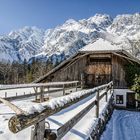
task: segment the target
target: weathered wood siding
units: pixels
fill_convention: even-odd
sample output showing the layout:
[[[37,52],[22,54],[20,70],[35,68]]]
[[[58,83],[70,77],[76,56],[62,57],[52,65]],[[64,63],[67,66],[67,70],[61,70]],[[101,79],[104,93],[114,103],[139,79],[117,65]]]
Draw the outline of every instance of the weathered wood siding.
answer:
[[[126,60],[115,55],[112,55],[112,76],[114,84],[114,88],[126,88],[127,86],[125,79],[125,74],[124,67],[123,67],[125,63],[128,63],[128,61],[126,61]]]
[[[107,83],[110,81],[111,81],[111,75],[112,77],[111,71],[112,73],[111,58],[111,54],[93,54],[95,55],[90,55],[88,58],[88,65],[87,65],[85,73],[86,73],[86,82],[89,87],[99,86],[99,85]]]
[[[84,70],[86,68],[87,62],[87,56],[85,56],[77,60],[76,61],[76,62],[71,63],[73,64],[68,64],[50,75],[48,77],[46,80],[47,81],[53,81],[51,82],[56,81],[68,81],[79,80],[80,82],[81,78],[81,74]]]
[[[83,74],[83,82],[86,88],[87,87],[93,87],[101,85],[109,82],[112,80],[113,80],[115,89],[116,88],[126,88],[125,73],[123,66],[126,63],[130,63],[124,59],[112,54],[113,53],[104,53],[100,54],[96,53],[96,54],[93,53],[92,55],[88,55],[80,58],[77,57],[77,59],[71,61],[65,65],[60,68],[56,71],[48,76],[47,77],[43,82],[47,82],[64,81],[72,81],[77,80],[81,81],[81,74]]]

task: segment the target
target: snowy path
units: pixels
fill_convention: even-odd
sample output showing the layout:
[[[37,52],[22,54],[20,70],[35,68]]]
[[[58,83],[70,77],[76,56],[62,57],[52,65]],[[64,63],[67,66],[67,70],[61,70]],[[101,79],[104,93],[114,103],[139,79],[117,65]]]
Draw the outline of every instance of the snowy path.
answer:
[[[103,134],[101,138],[101,140],[140,140],[140,112],[136,112],[120,110],[115,110],[112,115],[111,119],[107,125],[107,127]]]
[[[86,140],[89,136],[96,119],[95,114],[95,106],[79,121],[63,138],[61,139],[64,140]],[[104,108],[106,104],[105,99],[105,97],[101,99],[100,102],[100,108],[99,113],[101,113]],[[107,97],[110,98],[110,96]]]
[[[75,104],[70,106],[70,107],[67,108],[62,110],[62,111],[59,112],[47,118],[46,121],[48,121],[51,125],[51,129],[57,129],[73,117],[78,113],[84,108],[89,105],[89,104],[95,100],[95,95],[96,94],[92,95]]]

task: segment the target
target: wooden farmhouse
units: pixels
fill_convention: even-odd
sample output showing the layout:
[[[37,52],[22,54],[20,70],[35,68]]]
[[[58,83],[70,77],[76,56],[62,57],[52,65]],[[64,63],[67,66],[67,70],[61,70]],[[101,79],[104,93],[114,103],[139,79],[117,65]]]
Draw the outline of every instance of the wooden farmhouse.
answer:
[[[37,83],[42,82],[46,82],[67,81],[71,81],[75,80],[82,81],[81,83],[82,83],[84,87],[93,87],[107,83],[111,81],[115,82],[114,83],[114,87],[117,88],[126,88],[127,84],[125,80],[125,74],[127,74],[124,70],[124,65],[128,63],[134,64],[135,63],[140,64],[140,61],[121,48],[120,48],[114,44],[102,39],[98,39],[98,40],[84,47],[75,55],[61,63],[45,75],[41,77],[35,81]]]

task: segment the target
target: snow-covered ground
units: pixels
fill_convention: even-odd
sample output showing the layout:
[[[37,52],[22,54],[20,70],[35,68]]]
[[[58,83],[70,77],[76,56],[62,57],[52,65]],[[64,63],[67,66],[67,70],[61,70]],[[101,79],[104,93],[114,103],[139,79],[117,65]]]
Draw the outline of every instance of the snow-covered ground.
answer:
[[[34,89],[32,88],[25,88],[27,89],[22,88],[20,89],[14,89],[4,90],[0,90],[0,97],[5,97],[5,91],[7,93],[7,97],[17,96],[16,95],[16,94],[19,95],[24,95],[24,91],[26,95],[27,94],[34,93]]]
[[[101,140],[139,140],[140,138],[140,112],[136,112],[121,110],[114,110],[113,114],[110,121],[108,123],[106,127],[106,129],[101,137]],[[57,129],[64,124],[70,119],[73,117],[84,108],[89,105],[89,104],[95,100],[95,94],[93,94],[84,99],[77,103],[47,118],[46,121],[50,123],[50,127],[55,130]],[[9,119],[15,114],[11,109],[3,104],[0,104],[0,140],[30,140],[31,132],[31,127],[28,128],[16,134],[13,134],[13,133],[9,131],[8,124]],[[62,139],[63,140],[86,140],[92,130],[94,124],[96,120],[95,113],[95,107],[94,107],[68,132]],[[25,99],[20,101],[13,101],[12,103],[16,105],[26,111],[31,113],[31,111],[37,109],[35,110],[41,111],[43,106],[47,104],[45,103],[39,104],[31,101],[30,97],[29,99]],[[105,98],[101,98],[103,99],[100,102],[100,109],[99,111],[101,115],[101,113],[107,103],[105,102]],[[71,97],[75,94],[80,97],[80,93],[85,95],[86,91],[85,89],[84,91],[80,91],[71,93]],[[65,97],[59,97],[58,102],[63,100],[60,99]],[[55,101],[57,99],[53,98],[51,102]],[[28,90],[27,88],[26,92],[30,92],[29,88]],[[57,97],[60,95],[55,93]],[[75,90],[74,88],[73,91]]]
[[[28,128],[22,131],[17,134],[13,134],[12,131],[11,133],[8,127],[8,121],[15,113],[7,106],[3,104],[0,104],[0,140],[30,140],[30,128]],[[23,100],[25,101],[21,100],[23,101],[15,101],[11,103],[15,104],[23,109],[29,107],[30,105],[30,107],[37,104],[38,103],[34,103],[29,100]]]
[[[51,128],[56,130],[58,128],[65,123],[70,119],[84,108],[90,104],[91,102],[95,100],[95,95],[93,94],[79,102],[51,116],[46,119],[50,124]],[[8,121],[14,114],[14,112],[8,107],[3,104],[0,104],[0,140],[30,140],[31,132],[31,127],[24,130],[16,134],[14,134],[8,130]],[[91,127],[96,119],[95,116],[95,108],[94,108],[89,111],[85,117],[80,120],[80,122],[75,125],[70,131],[67,135],[65,135],[63,139],[70,139],[68,140],[74,139],[76,140],[85,139],[89,133],[91,129]],[[26,100],[28,99],[20,101],[13,101],[12,103],[16,105],[22,109],[26,111],[31,113],[32,109],[37,110],[42,110],[43,105],[47,104],[45,103],[40,104],[32,102],[31,101],[30,99]],[[82,91],[84,92],[79,91],[80,92],[75,92],[75,95],[78,96],[82,95],[83,94],[87,94],[85,93],[89,91],[87,90]],[[104,97],[101,102],[101,106],[100,113],[104,105],[106,104],[105,99]],[[62,101],[60,96],[58,100],[59,102],[60,100],[62,104]],[[74,93],[72,93],[71,97],[74,97]],[[55,98],[50,100],[54,100],[55,102]],[[87,123],[85,125],[84,121],[85,122]],[[84,123],[84,127],[83,126]]]
[[[140,140],[140,112],[136,112],[121,110],[115,110],[113,113],[113,114],[110,121],[109,122],[106,127],[106,129],[103,134],[101,138],[101,140]]]

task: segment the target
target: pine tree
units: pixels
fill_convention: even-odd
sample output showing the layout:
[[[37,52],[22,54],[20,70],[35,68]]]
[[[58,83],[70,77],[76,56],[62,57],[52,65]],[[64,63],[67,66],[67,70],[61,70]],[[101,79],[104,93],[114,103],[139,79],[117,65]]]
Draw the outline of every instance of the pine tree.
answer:
[[[132,91],[133,89],[136,93],[140,94],[140,75],[136,75],[134,81],[134,85],[132,87]]]

